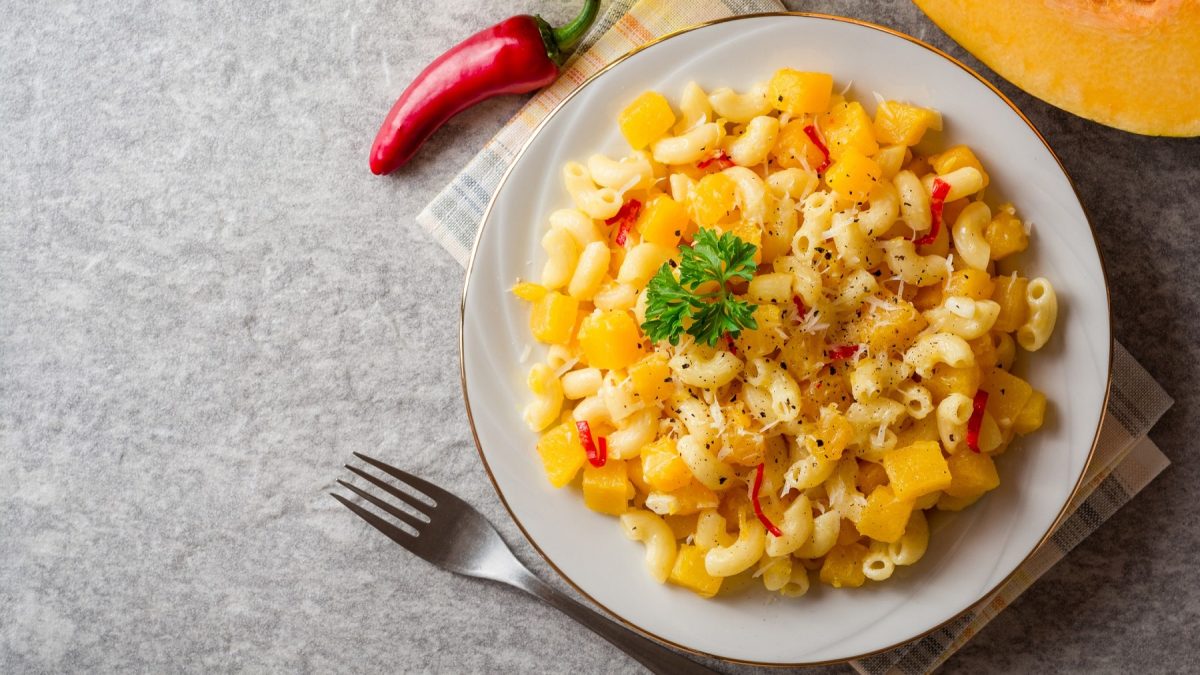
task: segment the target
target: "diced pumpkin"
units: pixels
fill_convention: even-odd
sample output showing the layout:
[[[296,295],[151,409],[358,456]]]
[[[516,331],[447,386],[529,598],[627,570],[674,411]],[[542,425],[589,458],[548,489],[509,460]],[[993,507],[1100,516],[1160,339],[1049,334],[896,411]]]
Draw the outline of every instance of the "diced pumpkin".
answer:
[[[689,224],[687,210],[684,206],[667,195],[663,194],[655,197],[648,202],[639,215],[636,228],[644,241],[661,245],[670,248],[676,247]]]
[[[734,341],[739,355],[744,358],[753,358],[768,355],[783,345],[784,339],[778,330],[782,325],[782,310],[778,305],[768,304],[758,304],[754,312],[757,329],[744,329]]]
[[[945,293],[946,298],[956,296],[970,298],[976,300],[987,300],[991,298],[995,288],[995,284],[988,273],[983,270],[971,268],[956,270],[951,274],[950,279],[946,286]]]
[[[964,167],[972,167],[979,171],[982,177],[984,189],[988,186],[990,179],[979,160],[970,148],[964,145],[957,145],[942,152],[929,157],[929,161],[936,172],[940,175],[944,175]]]
[[[629,480],[633,485],[638,495],[646,496],[653,491],[653,487],[645,480],[642,462],[638,459],[625,461],[626,470]]]
[[[943,490],[950,485],[952,478],[946,460],[942,454],[940,444],[936,442],[918,442],[906,447],[896,449],[884,456],[883,463],[889,478],[889,483],[896,497],[900,499],[912,500],[935,491]]]
[[[978,494],[965,497],[953,497],[944,493],[937,501],[936,506],[939,510],[956,512],[961,511],[978,501],[982,497],[983,493]]]
[[[880,148],[875,136],[873,123],[859,102],[842,103],[833,105],[829,112],[822,116],[820,128],[824,136],[826,145],[833,159],[838,160],[848,151],[853,149],[865,156],[874,155]]]
[[[914,506],[912,501],[896,498],[891,488],[885,485],[880,485],[870,492],[856,527],[861,534],[881,542],[892,543],[898,541],[903,535]]]
[[[655,490],[663,492],[671,492],[685,487],[691,483],[693,478],[691,472],[678,453],[674,439],[664,437],[644,447],[641,452],[642,475],[647,484]]]
[[[863,316],[852,322],[851,331],[867,344],[870,353],[881,354],[896,352],[903,352],[928,325],[927,321],[913,305],[899,298],[890,301],[896,308],[868,313],[864,311]]]
[[[706,508],[714,508],[723,504],[717,494],[694,479],[682,487],[668,492],[656,493],[659,499],[666,507],[665,511],[667,515],[686,515],[697,512]]]
[[[542,285],[530,282],[522,282],[515,285],[512,290],[513,294],[519,298],[530,302],[534,302],[547,295],[548,289]]]
[[[619,515],[625,512],[628,507],[628,502],[633,496],[634,492],[624,461],[608,459],[603,466],[596,467],[586,463],[583,470],[582,489],[585,503],[591,510],[612,515]]]
[[[1034,390],[1032,394],[1013,422],[1012,430],[1016,433],[1023,435],[1033,432],[1043,425],[1047,404],[1046,396],[1042,392]]]
[[[761,264],[762,260],[762,239],[763,231],[761,226],[755,223],[744,220],[740,220],[730,225],[721,225],[716,228],[720,233],[729,232],[755,247],[753,256],[753,260],[756,265]]]
[[[730,214],[736,206],[736,183],[728,176],[723,173],[713,173],[705,176],[697,183],[688,200],[688,207],[692,218],[702,226],[712,226]]]
[[[645,357],[629,368],[629,375],[634,391],[640,400],[648,405],[655,405],[667,399],[675,390],[666,354],[655,352]]]
[[[843,152],[840,158],[832,164],[826,172],[825,179],[831,189],[843,196],[857,202],[866,200],[871,191],[880,180],[881,170],[877,163],[856,148],[852,147]]]
[[[784,67],[775,73],[768,86],[768,97],[773,108],[793,116],[802,114],[821,113],[828,110],[832,93],[833,78],[829,73],[803,72]]]
[[[618,124],[622,133],[632,148],[639,150],[644,148],[667,132],[675,122],[676,117],[665,97],[658,92],[648,91],[640,95],[621,112],[618,118]]]
[[[751,430],[752,418],[742,402],[739,401],[730,405],[723,406],[724,424],[723,438],[728,452],[727,461],[745,466],[756,466],[764,461],[766,453],[766,441],[762,434]]]
[[[858,543],[835,546],[826,556],[820,570],[819,577],[822,582],[837,588],[849,587],[854,588],[860,587],[864,584],[866,579],[863,569],[863,562],[869,551],[866,547]]]
[[[874,130],[877,141],[886,144],[901,144],[907,146],[913,146],[920,142],[926,131],[932,129],[939,132],[942,128],[941,114],[936,111],[896,101],[883,101],[877,108],[874,123]]]
[[[827,462],[838,461],[841,457],[847,446],[855,437],[854,428],[846,417],[833,406],[828,406],[821,409],[819,418],[812,433],[806,437],[806,447],[811,454]]]
[[[644,355],[645,349],[636,321],[632,314],[624,310],[601,310],[588,315],[582,322],[579,331],[579,344],[589,366],[604,369],[624,369],[636,362]]]
[[[992,457],[985,453],[965,452],[959,452],[950,456],[947,461],[952,478],[951,483],[943,492],[951,497],[962,498],[982,494],[999,486],[1000,480]]]
[[[1009,275],[996,278],[995,283],[995,290],[992,297],[1000,306],[1000,311],[992,330],[1003,332],[1013,332],[1024,324],[1028,315],[1028,304],[1026,298],[1026,291],[1028,284],[1028,278]]]
[[[798,168],[816,170],[823,163],[825,158],[823,153],[815,144],[808,135],[804,128],[812,123],[802,119],[795,119],[782,126],[775,146],[772,150],[772,156],[781,167],[788,168]]]
[[[571,482],[586,461],[586,454],[578,438],[578,433],[573,421],[567,421],[545,432],[538,442],[536,447],[548,479],[554,487],[560,488]]]
[[[997,3],[992,0],[916,0],[916,4],[957,42],[1007,80],[1038,98],[1087,118],[1134,133],[1171,136],[1200,136],[1200,115],[1196,115],[1196,79],[1200,69],[1200,3],[1188,1],[1108,0],[1058,0],[1054,2]]]
[[[984,236],[990,247],[991,258],[995,260],[1001,260],[1013,254],[1026,250],[1029,243],[1029,237],[1020,219],[1016,217],[1015,211],[1011,205],[1007,204],[1000,207],[985,229]]]
[[[987,410],[1004,432],[1013,428],[1019,416],[1034,393],[1033,387],[1024,380],[1000,368],[993,368],[985,373],[981,387],[989,393]]]
[[[972,398],[980,387],[981,377],[981,371],[977,365],[956,368],[944,363],[935,365],[929,377],[923,378],[921,384],[928,389],[936,401],[941,401],[951,394],[956,393]]]
[[[707,571],[705,563],[706,552],[695,545],[684,544],[679,547],[674,564],[668,578],[669,582],[691,590],[701,596],[706,598],[713,597],[720,589],[723,579],[710,575]]]
[[[567,344],[573,336],[576,323],[579,304],[579,300],[552,290],[533,302],[530,319],[530,328],[535,339],[547,344]]]
[[[991,334],[986,334],[978,338],[968,341],[968,344],[971,348],[975,356],[975,364],[981,373],[996,366],[998,362],[998,353],[995,342]]]
[[[937,442],[940,437],[937,426],[935,414],[930,414],[919,420],[911,420],[897,432],[897,442],[896,447],[905,447],[921,441],[928,441]]]

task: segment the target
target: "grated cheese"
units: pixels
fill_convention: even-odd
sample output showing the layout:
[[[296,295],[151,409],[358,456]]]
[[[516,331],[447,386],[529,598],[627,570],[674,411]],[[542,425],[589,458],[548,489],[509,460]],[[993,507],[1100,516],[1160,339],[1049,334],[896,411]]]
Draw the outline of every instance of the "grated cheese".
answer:
[[[520,356],[519,361],[522,364],[526,362],[531,354],[532,350],[532,345],[527,343]]]
[[[576,357],[566,362],[555,371],[555,377],[560,378],[574,367],[579,361],[579,357]]]

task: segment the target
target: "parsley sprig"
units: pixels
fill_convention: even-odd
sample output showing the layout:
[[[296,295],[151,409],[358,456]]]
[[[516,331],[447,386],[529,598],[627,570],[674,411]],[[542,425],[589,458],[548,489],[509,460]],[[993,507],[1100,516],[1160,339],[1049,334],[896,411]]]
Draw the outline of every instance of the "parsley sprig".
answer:
[[[712,229],[701,229],[696,233],[692,245],[681,247],[677,279],[671,264],[664,264],[651,280],[648,289],[646,319],[641,328],[653,342],[667,340],[676,346],[685,331],[698,341],[713,347],[723,335],[737,336],[743,328],[757,329],[753,314],[756,306],[732,296],[727,287],[728,282],[738,278],[750,281],[757,269],[753,259],[757,247],[728,232],[718,236]]]

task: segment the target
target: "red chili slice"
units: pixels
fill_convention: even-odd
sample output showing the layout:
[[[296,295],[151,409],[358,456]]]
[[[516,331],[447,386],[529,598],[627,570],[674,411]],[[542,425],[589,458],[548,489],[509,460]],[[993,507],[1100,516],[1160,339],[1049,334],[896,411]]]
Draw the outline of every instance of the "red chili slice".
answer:
[[[763,511],[759,498],[760,490],[763,482],[765,465],[761,462],[757,467],[754,481],[751,492],[751,499],[754,511],[757,517],[766,528],[769,533],[776,537],[782,537],[783,533],[777,526],[773,524]]]
[[[697,163],[697,168],[702,169],[706,169],[715,162],[720,170],[731,167],[735,165],[733,161],[729,159],[724,151],[718,150],[711,156]]]
[[[820,137],[815,125],[811,124],[804,127],[804,132],[823,155],[824,159],[821,165],[816,169],[818,173],[824,172],[831,164],[830,152]]]
[[[925,245],[932,244],[936,239],[942,224],[942,216],[945,199],[949,192],[951,186],[939,178],[934,178],[931,202],[931,227],[929,232],[924,236],[914,240],[915,245]]]
[[[860,345],[841,345],[828,350],[828,357],[833,361],[845,360],[851,358],[857,354],[861,347]]]
[[[804,304],[802,299],[796,294],[793,298],[793,302],[797,310],[797,321],[803,321],[807,315],[808,309]]]
[[[973,412],[968,422],[967,429],[966,442],[969,449],[976,453],[980,453],[979,443],[979,439],[981,427],[986,406],[989,396],[988,392],[979,389],[974,396],[973,405]]]
[[[580,437],[580,441],[589,462],[596,467],[603,467],[606,461],[607,455],[606,439],[601,436],[599,449],[594,441],[589,423],[585,420],[575,422]]]
[[[619,222],[615,242],[618,246],[624,246],[626,242],[628,233],[632,226],[636,222],[642,207],[642,203],[638,200],[634,199],[623,204],[618,213],[604,222],[608,225],[618,224]]]

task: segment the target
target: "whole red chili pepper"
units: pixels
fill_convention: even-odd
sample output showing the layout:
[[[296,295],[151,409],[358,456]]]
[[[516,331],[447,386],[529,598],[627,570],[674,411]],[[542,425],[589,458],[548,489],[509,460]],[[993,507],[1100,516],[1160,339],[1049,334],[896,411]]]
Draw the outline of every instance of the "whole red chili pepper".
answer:
[[[583,9],[573,21],[559,28],[553,28],[540,17],[527,15],[515,16],[471,36],[439,57],[419,74],[396,101],[375,138],[370,155],[370,168],[375,175],[387,174],[405,164],[431,135],[454,115],[479,102],[497,95],[526,93],[548,85],[557,78],[565,52],[575,45],[595,19],[600,0],[585,0]]]

